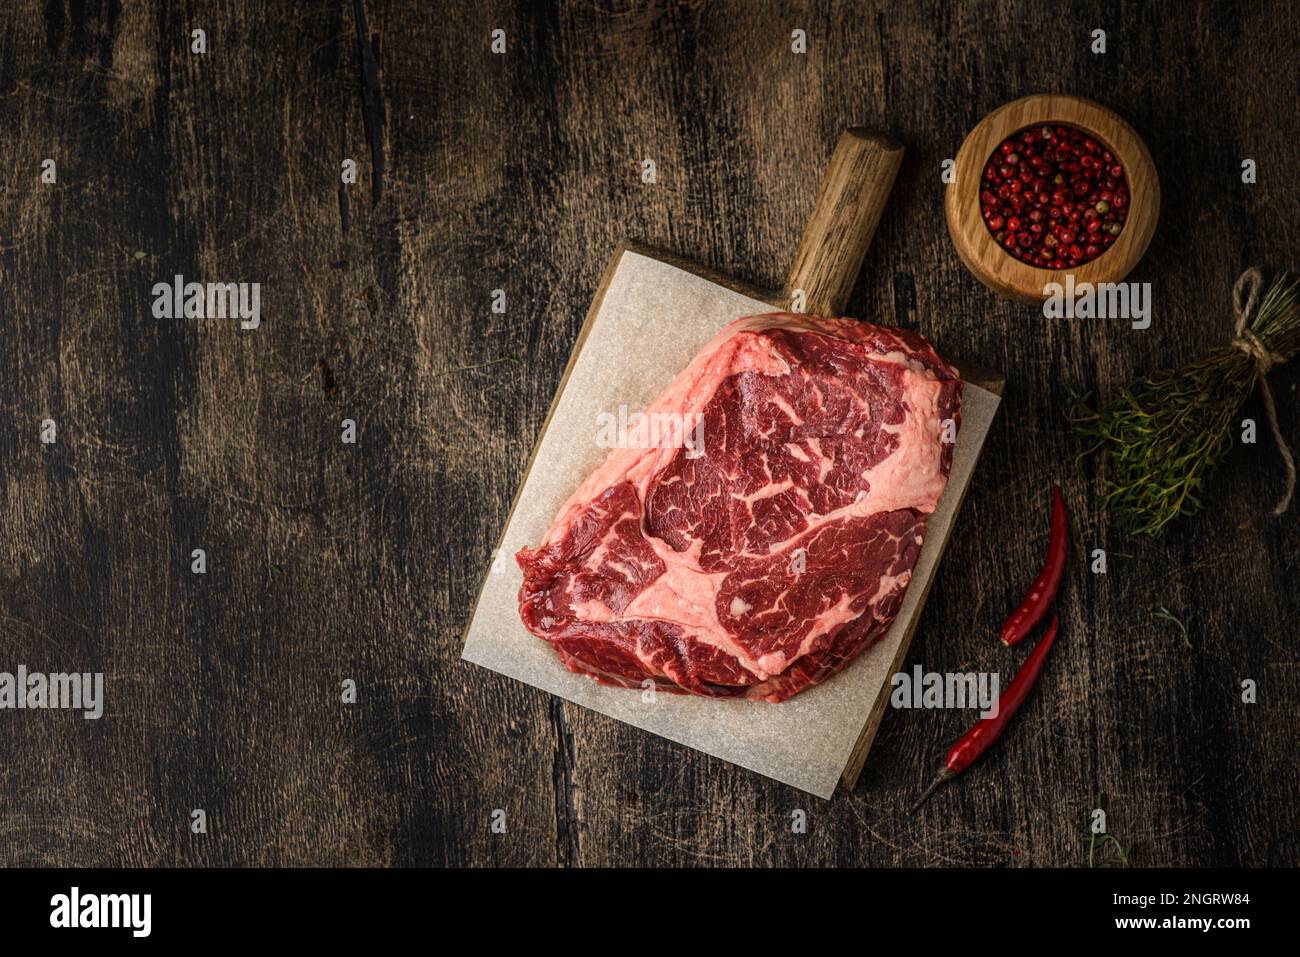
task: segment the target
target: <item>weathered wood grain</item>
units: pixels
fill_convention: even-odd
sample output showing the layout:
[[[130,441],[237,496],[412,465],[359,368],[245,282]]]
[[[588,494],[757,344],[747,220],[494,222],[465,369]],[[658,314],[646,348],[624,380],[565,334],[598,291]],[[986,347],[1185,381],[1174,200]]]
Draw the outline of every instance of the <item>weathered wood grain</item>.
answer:
[[[786,307],[813,315],[841,315],[858,278],[862,259],[878,224],[904,155],[901,146],[887,137],[858,127],[840,133],[785,283],[782,298]]]
[[[1098,793],[1139,864],[1297,864],[1300,531],[1295,518],[1261,519],[1283,476],[1268,441],[1236,449],[1204,512],[1157,543],[1125,540],[1096,509],[1094,475],[1075,475],[1063,413],[1072,389],[1112,389],[1136,373],[1186,361],[1230,335],[1230,283],[1247,263],[1294,265],[1300,199],[1293,184],[1298,13],[1290,3],[1103,5],[1097,10],[1038,4],[556,4],[309,2],[289,17],[275,3],[13,2],[0,20],[0,669],[105,670],[108,713],[97,722],[64,712],[0,712],[0,864],[1085,864],[1084,820]],[[619,238],[638,240],[769,288],[781,282],[838,131],[853,124],[891,133],[908,152],[847,312],[924,331],[943,351],[1007,372],[1007,393],[910,655],[933,671],[1008,668],[1020,657],[997,646],[994,628],[1033,575],[1045,544],[1049,483],[1061,480],[1074,518],[1073,564],[1055,656],[1005,744],[913,818],[902,812],[969,718],[949,711],[888,713],[857,790],[826,804],[459,662],[459,632],[602,268]],[[1000,103],[1039,89],[1075,92],[1119,111],[1149,144],[1166,193],[1154,242],[1130,279],[1153,283],[1154,323],[1054,322],[991,296],[962,266],[944,230],[941,167],[976,121]],[[151,318],[150,286],[179,272],[189,279],[262,282],[263,327]],[[1278,416],[1294,436],[1297,372],[1279,370]],[[1151,611],[1160,605],[1185,618],[1191,647]],[[1108,575],[1086,574],[1089,551],[1108,549]],[[189,811],[207,809],[211,833],[190,835]],[[1109,31],[1105,56],[1087,50],[1093,27]],[[57,445],[37,441],[42,418],[58,422]],[[358,161],[360,182],[340,185],[342,159]],[[1259,703],[1239,702],[1243,677],[1259,682]],[[208,54],[189,53],[192,28],[207,30]],[[194,547],[208,550],[208,574],[189,573]],[[339,703],[342,679],[358,681],[358,704]],[[1258,161],[1258,184],[1240,184],[1241,160]],[[358,445],[339,442],[342,419],[357,420]],[[57,159],[58,184],[40,184],[43,158]],[[791,811],[808,810],[809,833],[790,833]],[[789,51],[794,28],[808,31],[808,53]],[[507,53],[490,54],[491,30],[506,30]],[[656,160],[658,183],[640,182],[642,159]],[[506,834],[491,833],[493,810],[505,811]]]

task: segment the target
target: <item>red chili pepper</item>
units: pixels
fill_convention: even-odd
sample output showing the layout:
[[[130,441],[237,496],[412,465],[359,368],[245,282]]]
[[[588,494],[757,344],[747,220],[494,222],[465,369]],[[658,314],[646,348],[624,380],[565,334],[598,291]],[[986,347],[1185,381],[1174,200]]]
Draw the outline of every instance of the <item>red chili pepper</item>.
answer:
[[[1054,617],[1046,634],[1026,659],[999,700],[997,715],[980,720],[949,749],[945,767],[926,789],[912,808],[912,813],[928,798],[939,785],[961,773],[985,752],[1000,736],[1006,725],[1025,700],[1036,681],[1044,661],[1054,642],[1058,628],[1059,619]]]
[[[1043,618],[1057,595],[1064,569],[1068,542],[1068,523],[1064,504],[1058,487],[1054,485],[1050,540],[1046,559],[1041,570],[1021,604],[1007,619],[1001,628],[1001,640],[1005,645],[1010,646],[1022,640]]]

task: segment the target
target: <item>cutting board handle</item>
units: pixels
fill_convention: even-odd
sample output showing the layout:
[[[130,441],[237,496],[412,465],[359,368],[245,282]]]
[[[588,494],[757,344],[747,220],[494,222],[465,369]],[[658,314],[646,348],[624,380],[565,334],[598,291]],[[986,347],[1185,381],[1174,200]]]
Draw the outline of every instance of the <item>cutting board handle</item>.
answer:
[[[812,315],[838,316],[843,313],[903,158],[903,147],[891,138],[859,128],[849,128],[841,134],[817,196],[816,203],[781,295],[788,309]]]

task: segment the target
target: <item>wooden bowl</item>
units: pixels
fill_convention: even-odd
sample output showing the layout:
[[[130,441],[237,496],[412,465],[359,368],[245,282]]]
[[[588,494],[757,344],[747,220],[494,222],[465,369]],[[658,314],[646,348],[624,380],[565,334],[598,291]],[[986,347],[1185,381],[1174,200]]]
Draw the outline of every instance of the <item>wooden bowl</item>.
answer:
[[[949,233],[965,265],[987,286],[1000,295],[1028,303],[1040,303],[1047,297],[1043,289],[1048,282],[1064,283],[1072,273],[1075,284],[1117,282],[1124,278],[1144,254],[1155,230],[1160,203],[1159,181],[1149,151],[1137,133],[1115,113],[1086,99],[1062,94],[1037,94],[1005,104],[986,116],[967,136],[957,155],[953,180],[946,189],[945,208]],[[979,198],[983,168],[1003,139],[1028,127],[1059,124],[1075,127],[1094,137],[1123,164],[1131,198],[1124,227],[1112,245],[1096,258],[1077,267],[1057,270],[1038,268],[1017,260],[999,245],[982,219]]]

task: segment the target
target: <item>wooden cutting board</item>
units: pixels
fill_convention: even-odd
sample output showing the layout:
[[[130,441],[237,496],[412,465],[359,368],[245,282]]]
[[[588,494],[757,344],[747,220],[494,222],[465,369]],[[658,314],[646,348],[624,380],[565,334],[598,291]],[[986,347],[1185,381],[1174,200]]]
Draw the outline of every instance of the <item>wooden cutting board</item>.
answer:
[[[632,244],[620,245],[603,276],[534,452],[466,631],[463,658],[611,716],[824,797],[855,783],[888,701],[891,677],[903,664],[912,633],[1001,394],[1001,379],[958,363],[968,384],[952,471],[944,497],[929,520],[927,538],[900,614],[888,634],[836,677],[781,704],[644,693],[605,686],[567,671],[547,644],[526,632],[517,615],[517,595],[522,576],[512,557],[520,547],[540,542],[560,506],[608,452],[596,440],[600,417],[644,410],[721,326],[741,316],[778,309],[829,316],[842,314],[902,159],[902,147],[887,138],[854,128],[841,135],[783,290],[762,291],[679,259]]]

